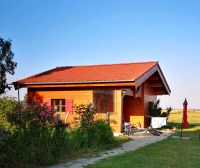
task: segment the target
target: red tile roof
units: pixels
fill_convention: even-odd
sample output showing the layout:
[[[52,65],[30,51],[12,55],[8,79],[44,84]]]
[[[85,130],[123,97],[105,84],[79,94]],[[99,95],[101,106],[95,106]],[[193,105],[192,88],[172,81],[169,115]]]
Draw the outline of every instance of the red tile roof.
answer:
[[[20,84],[27,83],[86,83],[103,82],[107,82],[134,81],[152,68],[159,63],[157,62],[142,62],[138,63],[132,63],[110,64],[100,65],[78,66],[74,66],[58,67],[41,73],[18,81],[15,82],[17,83],[22,83]]]

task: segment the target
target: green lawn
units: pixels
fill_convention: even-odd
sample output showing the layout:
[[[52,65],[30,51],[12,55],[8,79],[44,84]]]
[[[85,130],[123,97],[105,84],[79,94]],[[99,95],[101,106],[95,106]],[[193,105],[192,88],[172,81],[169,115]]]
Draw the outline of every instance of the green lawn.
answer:
[[[152,168],[191,168],[200,168],[200,142],[198,138],[198,133],[200,133],[200,112],[189,111],[188,116],[188,120],[190,124],[190,128],[185,130],[184,131],[183,136],[187,136],[192,138],[190,140],[186,140],[176,139],[169,138],[157,143],[149,145],[145,147],[132,152],[130,152],[120,155],[102,160],[93,165],[88,166],[87,168],[119,168],[124,167],[147,168],[145,167]],[[169,122],[176,126],[180,126],[182,115],[180,111],[173,111],[169,118]],[[176,134],[180,134],[179,130]]]
[[[68,154],[67,155],[63,155],[62,159],[58,162],[61,163],[68,161],[73,160],[84,157],[91,157],[95,155],[93,154],[97,154],[103,151],[107,150],[111,150],[111,149],[119,147],[120,145],[131,140],[133,140],[127,136],[120,136],[118,137],[113,137],[115,138],[115,142],[113,144],[105,146],[98,147],[92,148],[82,148],[75,150],[77,151],[68,152]]]

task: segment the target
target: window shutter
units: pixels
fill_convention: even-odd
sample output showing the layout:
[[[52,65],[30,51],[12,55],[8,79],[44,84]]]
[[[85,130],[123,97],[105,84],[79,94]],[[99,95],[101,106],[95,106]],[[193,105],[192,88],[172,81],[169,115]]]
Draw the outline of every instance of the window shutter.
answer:
[[[44,99],[43,102],[44,105],[46,102],[47,106],[49,106],[50,108],[51,104],[51,99]]]
[[[97,102],[96,109],[97,107],[97,112],[102,112],[102,99],[99,95],[99,97],[97,97]]]
[[[66,99],[65,102],[65,111],[68,112],[70,113],[68,114],[73,114],[73,99]]]
[[[113,101],[110,99],[108,99],[107,102],[107,112],[113,112]]]

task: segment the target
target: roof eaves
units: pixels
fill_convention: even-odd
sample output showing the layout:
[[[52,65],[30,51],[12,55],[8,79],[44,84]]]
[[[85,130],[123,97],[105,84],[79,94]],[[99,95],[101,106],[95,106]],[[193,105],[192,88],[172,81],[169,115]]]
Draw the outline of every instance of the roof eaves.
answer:
[[[161,80],[162,79],[168,93],[170,96],[171,90],[164,75],[162,71],[160,66],[159,65],[158,63],[158,67],[159,71],[157,72],[159,72],[161,76]]]
[[[60,81],[56,82],[17,82],[19,81],[13,82],[13,86],[15,84],[30,85],[38,84],[36,85],[41,84],[74,84],[89,83],[108,83],[123,82],[133,82],[136,80],[132,79],[134,80],[104,80],[88,81],[68,81],[60,82],[62,81],[58,82]]]
[[[135,81],[136,81],[142,77],[146,74],[153,69],[158,65],[159,65],[158,62],[155,62],[155,63],[152,67],[148,69],[142,74],[135,79]]]
[[[170,96],[171,91],[169,86],[161,69],[158,63],[157,63],[149,69],[137,78],[135,79],[136,87],[140,86],[144,81],[148,79],[151,75],[157,71],[158,71],[159,74],[164,85],[167,92],[167,94],[169,94]]]

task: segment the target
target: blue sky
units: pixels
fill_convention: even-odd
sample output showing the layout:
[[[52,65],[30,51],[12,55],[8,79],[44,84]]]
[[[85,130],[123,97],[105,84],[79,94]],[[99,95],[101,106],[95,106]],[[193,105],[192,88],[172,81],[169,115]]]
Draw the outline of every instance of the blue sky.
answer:
[[[110,63],[132,62],[147,61],[159,61],[166,78],[171,88],[172,92],[171,96],[161,96],[161,102],[163,107],[170,106],[177,108],[181,108],[185,96],[188,100],[189,108],[200,108],[200,80],[199,76],[200,72],[200,9],[200,0],[169,0],[165,1],[161,0],[88,0],[59,0],[55,1],[39,0],[20,0],[16,1],[12,0],[0,0],[0,37],[12,40],[13,48],[15,55],[15,59],[18,63],[15,76],[9,76],[9,82],[10,82],[59,66]],[[10,95],[17,95],[13,90],[7,93]],[[23,94],[25,90],[20,91]]]

